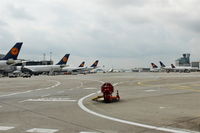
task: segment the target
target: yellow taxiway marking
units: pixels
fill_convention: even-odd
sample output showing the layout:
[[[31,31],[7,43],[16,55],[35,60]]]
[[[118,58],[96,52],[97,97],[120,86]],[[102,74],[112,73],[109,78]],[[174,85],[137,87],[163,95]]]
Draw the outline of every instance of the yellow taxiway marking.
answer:
[[[165,87],[166,88],[170,87],[169,88],[169,89],[180,90],[188,90],[196,92],[200,92],[200,84],[196,83],[197,84],[189,83],[187,84],[189,85],[183,85],[169,84],[168,85],[166,84],[164,85]],[[164,86],[160,84],[158,85],[157,83],[156,85],[152,84],[148,84],[148,82],[154,81],[158,81],[156,80],[143,80],[145,81],[141,81],[137,82],[137,85],[140,86],[147,86],[145,87],[152,86],[156,86],[154,87],[159,86],[159,87]],[[199,87],[199,89],[196,88],[196,89],[192,87]]]
[[[175,86],[177,87],[173,87],[170,89],[181,90],[188,90],[196,92],[200,92],[200,88],[199,90],[197,89],[192,88],[192,86]]]

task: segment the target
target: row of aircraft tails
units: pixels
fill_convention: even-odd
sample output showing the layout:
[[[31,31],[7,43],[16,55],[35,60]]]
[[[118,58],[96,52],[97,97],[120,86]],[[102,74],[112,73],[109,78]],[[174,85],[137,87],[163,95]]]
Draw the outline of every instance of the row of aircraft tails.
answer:
[[[152,63],[151,62],[152,69],[149,71],[153,72],[166,71],[167,73],[172,72],[186,72],[184,73],[194,71],[199,71],[199,68],[195,67],[187,66],[176,66],[173,64],[170,65],[172,66],[166,66],[163,62],[159,61],[160,67],[160,69],[156,64]]]
[[[89,67],[84,67],[85,63],[84,61],[77,67],[70,67],[66,65],[69,58],[70,54],[65,54],[64,56],[57,64],[53,65],[30,65],[26,66],[25,63],[28,61],[23,61],[18,59],[18,56],[19,54],[23,43],[21,42],[17,42],[4,57],[0,58],[0,73],[3,74],[8,73],[12,75],[15,74],[23,73],[25,75],[29,77],[34,74],[34,75],[38,75],[43,73],[50,74],[56,74],[54,73],[61,74],[80,73],[87,74],[85,73],[90,73],[93,69],[97,68],[98,64],[99,61],[97,60]]]

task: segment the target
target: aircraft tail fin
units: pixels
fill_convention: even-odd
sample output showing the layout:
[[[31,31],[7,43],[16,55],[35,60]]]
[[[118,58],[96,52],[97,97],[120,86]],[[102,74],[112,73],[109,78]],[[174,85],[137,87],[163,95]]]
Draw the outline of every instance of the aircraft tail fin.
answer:
[[[99,61],[97,59],[91,66],[91,67],[96,68],[98,64]]]
[[[80,67],[84,67],[85,63],[84,61],[78,66]]]
[[[176,68],[175,67],[172,63],[171,66],[172,68]]]
[[[17,42],[10,50],[1,60],[6,60],[10,59],[17,60],[17,58],[21,49],[21,47],[23,43],[24,42]]]
[[[67,62],[70,55],[71,54],[67,54],[55,65],[66,65]]]
[[[161,67],[167,67],[163,64],[164,63],[160,61],[159,64],[160,62]]]
[[[152,67],[154,68],[158,68],[158,66],[153,63],[151,63]]]

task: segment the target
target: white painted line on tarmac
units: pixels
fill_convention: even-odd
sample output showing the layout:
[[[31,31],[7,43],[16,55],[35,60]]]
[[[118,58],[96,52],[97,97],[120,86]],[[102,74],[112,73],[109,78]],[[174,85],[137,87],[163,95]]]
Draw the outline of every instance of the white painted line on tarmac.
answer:
[[[58,81],[54,81],[57,83],[54,85],[46,88],[42,88],[34,90],[30,90],[22,92],[18,92],[4,95],[0,95],[0,98],[5,97],[11,96],[15,95],[24,94],[36,91],[46,90],[54,88],[60,85],[61,83]]]
[[[99,133],[97,132],[79,132],[82,133]]]
[[[40,97],[46,97],[51,95],[49,94],[47,94]]]
[[[106,83],[104,81],[100,81],[96,80],[96,81],[102,83]]]
[[[34,133],[54,133],[60,131],[57,129],[52,129],[38,128],[34,128],[29,130],[28,130],[25,132]]]
[[[21,101],[20,102],[20,103],[25,102],[75,102],[78,100],[73,100],[69,98],[41,98],[37,99],[29,99]]]
[[[96,90],[98,88],[83,88],[86,90]]]
[[[116,86],[120,83],[114,83],[113,86]]]
[[[113,86],[118,86],[116,85],[122,84],[130,81],[124,81],[122,82],[114,83]]]
[[[58,91],[57,94],[61,94],[65,92],[66,91]]]
[[[121,84],[123,84],[127,82],[131,82],[129,81],[124,81],[122,82],[114,83],[113,86],[117,86]]]
[[[0,126],[0,131],[4,131],[9,130],[15,128],[15,127],[2,126]]]
[[[158,107],[161,109],[165,109],[167,107]]]
[[[96,116],[110,120],[126,124],[135,126],[139,127],[146,128],[153,130],[162,131],[174,133],[190,133],[194,131],[188,131],[180,129],[172,129],[165,127],[160,127],[144,124],[138,123],[130,121],[125,120],[112,117],[101,114],[100,114],[89,109],[85,106],[83,104],[83,100],[97,93],[93,93],[91,94],[90,94],[80,99],[79,98],[78,104],[80,108],[86,112],[87,112]]]
[[[200,132],[196,131],[186,130],[188,129],[183,129],[181,130],[189,133],[200,133]],[[167,127],[170,129],[180,130],[181,129],[177,128]]]
[[[147,92],[154,92],[158,90],[153,90],[149,89],[151,90],[144,90]]]
[[[81,82],[81,85],[76,88],[80,88],[84,86],[82,85],[85,83]]]

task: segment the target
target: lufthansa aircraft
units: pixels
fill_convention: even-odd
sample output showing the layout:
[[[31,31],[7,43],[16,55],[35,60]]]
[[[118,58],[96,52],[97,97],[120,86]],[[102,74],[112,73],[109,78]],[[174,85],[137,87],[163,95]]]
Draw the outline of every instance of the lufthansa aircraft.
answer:
[[[171,63],[172,70],[178,71],[181,72],[186,72],[197,71],[200,69],[196,67],[184,66],[175,66],[172,64]]]
[[[66,67],[62,68],[62,72],[72,72],[85,73],[90,71],[96,68],[98,64],[98,60],[97,60],[89,67],[84,67],[85,62],[82,62],[80,66],[78,67]]]
[[[64,67],[62,68],[61,72],[71,72],[69,73],[73,72],[76,72],[81,73],[81,71],[84,67],[85,63],[84,61],[77,67],[68,67],[70,66]]]
[[[84,67],[85,63],[84,61],[78,66],[80,67]]]
[[[17,60],[17,58],[19,54],[21,47],[23,43],[21,42],[17,42],[19,43],[16,43],[4,57],[0,58],[0,70],[3,71],[9,67],[9,66],[22,62],[19,60]]]
[[[90,67],[82,67],[80,70],[81,73],[90,73],[90,72],[98,67],[98,62],[100,61],[96,60]]]
[[[163,69],[167,72],[178,72],[176,71],[181,72],[185,72],[198,71],[199,69],[195,67],[185,66],[174,66],[172,63],[171,66],[165,66],[160,60],[161,69]]]
[[[88,71],[90,71],[97,68],[98,66],[98,62],[100,61],[96,60],[90,67],[85,67],[83,70],[87,72]]]
[[[157,64],[151,63],[152,68],[149,70],[152,72],[159,72],[160,70],[161,69],[157,67],[159,66],[155,65]]]
[[[165,64],[163,62],[159,61],[161,68],[162,69],[169,73],[171,70],[171,72],[174,71],[171,66],[165,66]]]
[[[26,66],[22,66],[21,69],[22,73],[28,73],[32,75],[33,74],[37,75],[43,73],[49,73],[57,71],[61,71],[63,67],[65,67],[68,60],[70,54],[66,54],[57,64],[53,65],[42,65]]]

